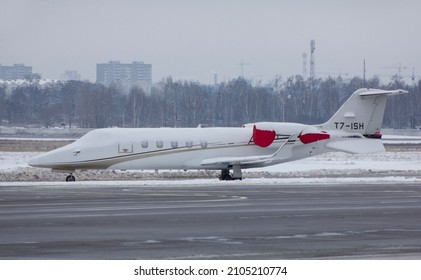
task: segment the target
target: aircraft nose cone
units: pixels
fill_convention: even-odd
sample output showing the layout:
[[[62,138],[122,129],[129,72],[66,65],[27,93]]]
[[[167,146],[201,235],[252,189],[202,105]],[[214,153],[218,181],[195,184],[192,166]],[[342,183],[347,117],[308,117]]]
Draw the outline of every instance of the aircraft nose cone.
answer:
[[[38,155],[37,157],[35,157],[29,160],[28,165],[35,167],[39,165],[40,164],[39,157]]]
[[[51,163],[52,158],[51,157],[48,153],[46,154],[39,155],[29,160],[28,165],[32,166],[33,167],[48,167],[50,166],[52,162]]]

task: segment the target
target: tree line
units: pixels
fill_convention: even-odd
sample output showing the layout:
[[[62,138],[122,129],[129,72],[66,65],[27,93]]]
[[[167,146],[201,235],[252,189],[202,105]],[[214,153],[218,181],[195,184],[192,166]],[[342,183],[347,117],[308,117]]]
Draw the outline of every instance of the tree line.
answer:
[[[410,94],[390,97],[387,105],[383,127],[402,128],[413,128],[421,126],[421,80],[410,85],[404,83],[397,75],[387,84],[381,84],[379,79],[375,77],[365,82],[359,76],[345,82],[341,77],[330,77],[323,79],[304,79],[300,74],[283,79],[277,76],[272,82],[264,85],[241,77],[213,86],[206,85],[190,81],[175,81],[170,77],[164,79],[154,86],[149,94],[138,87],[134,87],[126,94],[117,83],[109,86],[83,81],[70,81],[41,86],[35,82],[9,89],[0,85],[0,120],[3,125],[16,126],[34,126],[49,127],[63,125],[70,127],[93,128],[114,127],[192,127],[202,124],[210,126],[240,126],[248,122],[271,121],[299,122],[310,124],[322,123],[327,120],[354,91],[362,87],[389,89],[404,89],[410,91]]]

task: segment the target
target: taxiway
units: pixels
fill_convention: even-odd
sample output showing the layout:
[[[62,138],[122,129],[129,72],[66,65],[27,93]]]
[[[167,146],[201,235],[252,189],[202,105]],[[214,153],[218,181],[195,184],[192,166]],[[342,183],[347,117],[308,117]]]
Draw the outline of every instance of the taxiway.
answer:
[[[149,186],[123,185],[103,185],[99,182],[91,185],[54,184],[46,185],[39,184],[27,185],[12,184],[0,186],[0,259],[355,259],[421,259],[421,186],[415,183],[353,184],[276,185],[272,184],[255,186],[244,181],[240,184],[190,185],[165,185],[164,180],[161,185]]]

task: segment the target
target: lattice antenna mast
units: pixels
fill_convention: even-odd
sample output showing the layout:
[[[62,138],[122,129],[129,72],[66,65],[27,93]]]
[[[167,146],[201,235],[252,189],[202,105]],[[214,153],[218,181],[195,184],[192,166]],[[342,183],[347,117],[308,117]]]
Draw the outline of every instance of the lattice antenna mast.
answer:
[[[315,40],[311,40],[310,47],[311,52],[310,59],[310,79],[315,79]]]
[[[367,86],[366,85],[366,62],[364,58],[363,63],[363,87]]]
[[[239,65],[241,68],[241,77],[244,78],[244,66],[247,66],[251,64],[247,63],[246,64],[243,60],[238,64],[236,65]]]
[[[302,75],[304,80],[308,79],[307,78],[307,53],[304,52],[302,56],[303,56],[303,64]]]

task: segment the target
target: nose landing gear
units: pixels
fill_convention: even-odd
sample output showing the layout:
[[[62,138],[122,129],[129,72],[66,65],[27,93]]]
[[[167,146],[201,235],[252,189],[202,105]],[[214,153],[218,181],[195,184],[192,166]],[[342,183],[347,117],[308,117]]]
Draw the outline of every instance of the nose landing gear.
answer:
[[[75,178],[72,174],[73,173],[69,173],[71,174],[67,176],[66,178],[66,182],[73,182],[77,180]]]

